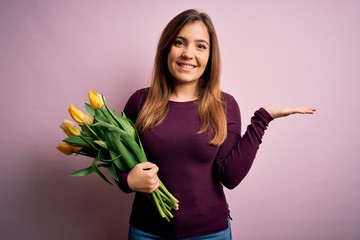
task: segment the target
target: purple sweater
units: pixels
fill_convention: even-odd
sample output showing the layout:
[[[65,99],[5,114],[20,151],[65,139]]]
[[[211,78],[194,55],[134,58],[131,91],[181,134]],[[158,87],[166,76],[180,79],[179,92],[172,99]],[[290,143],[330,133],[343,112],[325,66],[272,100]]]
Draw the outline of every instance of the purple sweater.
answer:
[[[226,229],[229,210],[223,190],[223,186],[233,189],[244,179],[251,167],[265,130],[272,119],[266,110],[262,108],[255,112],[245,134],[241,138],[241,125],[240,112],[237,102],[231,95],[223,93],[223,99],[226,104],[226,111],[228,132],[226,140],[220,147],[208,144],[213,136],[209,129],[202,134],[196,134],[200,128],[200,122],[197,112],[196,101],[182,102],[169,101],[169,111],[164,121],[157,127],[141,135],[141,139],[149,161],[155,163],[159,168],[158,176],[169,190],[179,201],[179,210],[174,212],[174,217],[169,223],[162,219],[153,205],[146,195],[141,193],[136,193],[130,219],[130,224],[146,232],[170,238],[184,238],[213,233]],[[124,109],[125,114],[134,121],[146,97],[147,89],[142,89],[137,91],[130,97]],[[127,173],[120,173],[118,185],[125,192],[131,192],[127,182]]]

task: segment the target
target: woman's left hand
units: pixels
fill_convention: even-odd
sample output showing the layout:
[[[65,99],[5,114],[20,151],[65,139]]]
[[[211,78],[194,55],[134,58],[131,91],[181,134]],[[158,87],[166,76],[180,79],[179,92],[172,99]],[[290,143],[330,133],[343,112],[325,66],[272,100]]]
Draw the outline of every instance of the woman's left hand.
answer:
[[[274,119],[287,116],[294,114],[313,114],[316,110],[315,108],[307,107],[299,107],[281,106],[267,106],[269,107],[264,107],[264,108],[271,116]]]

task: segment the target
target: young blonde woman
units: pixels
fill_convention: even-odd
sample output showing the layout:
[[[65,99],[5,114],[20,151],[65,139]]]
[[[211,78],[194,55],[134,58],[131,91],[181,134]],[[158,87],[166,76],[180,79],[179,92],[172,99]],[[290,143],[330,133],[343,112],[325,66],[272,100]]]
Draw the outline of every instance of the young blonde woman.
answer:
[[[149,162],[139,164],[128,173],[120,173],[118,185],[125,192],[136,192],[130,219],[129,238],[138,240],[147,239],[231,239],[229,208],[222,187],[233,189],[242,181],[250,169],[269,122],[276,118],[298,113],[311,114],[316,109],[301,107],[273,107],[261,108],[255,112],[245,134],[241,136],[241,127],[240,110],[234,97],[220,90],[220,59],[219,48],[215,29],[208,15],[192,9],[183,12],[173,18],[164,29],[160,38],[157,49],[153,71],[151,86],[137,91],[130,97],[124,109],[125,114],[136,122]],[[159,186],[159,177],[180,202],[180,209],[174,212],[174,218],[169,222],[163,220],[145,194],[156,190]]]

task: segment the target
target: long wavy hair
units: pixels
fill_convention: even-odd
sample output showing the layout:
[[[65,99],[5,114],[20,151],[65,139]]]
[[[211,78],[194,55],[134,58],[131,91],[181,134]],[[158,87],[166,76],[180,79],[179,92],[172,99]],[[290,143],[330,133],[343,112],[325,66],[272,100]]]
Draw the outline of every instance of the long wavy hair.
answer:
[[[206,26],[210,37],[210,53],[208,63],[202,76],[197,85],[197,92],[199,97],[197,101],[197,109],[201,123],[198,135],[204,132],[210,127],[213,132],[213,138],[209,143],[215,145],[221,145],[224,141],[227,135],[227,127],[225,111],[221,97],[220,82],[220,73],[221,65],[219,47],[217,37],[213,23],[208,15],[193,9],[189,9],[179,14],[172,19],[164,29],[160,37],[157,48],[151,80],[151,84],[145,101],[143,106],[139,113],[136,123],[137,128],[140,132],[144,132],[160,124],[167,115],[169,98],[172,90],[173,77],[170,72],[167,63],[168,55],[180,31],[185,25],[199,21],[203,22]]]

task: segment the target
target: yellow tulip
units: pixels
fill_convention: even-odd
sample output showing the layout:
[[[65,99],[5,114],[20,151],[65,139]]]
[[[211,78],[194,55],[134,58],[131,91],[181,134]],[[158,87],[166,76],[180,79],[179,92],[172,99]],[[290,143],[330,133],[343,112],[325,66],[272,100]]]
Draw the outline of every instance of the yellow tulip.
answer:
[[[90,103],[90,105],[91,105],[93,109],[97,109],[101,108],[104,104],[102,97],[102,95],[98,93],[97,92],[92,90],[92,91],[89,92],[88,95]]]
[[[75,106],[71,104],[68,110],[71,116],[75,122],[79,123],[83,123],[85,121],[85,117],[86,118],[84,113],[75,107]]]
[[[85,114],[85,119],[84,123],[88,125],[92,125],[94,121],[94,119],[91,115],[87,114]]]
[[[88,114],[83,113],[83,112],[78,109],[73,105],[71,104],[68,110],[71,116],[75,122],[80,123],[84,123],[88,125],[90,125],[92,124],[94,120],[93,117]]]
[[[62,143],[58,144],[56,148],[61,152],[67,155],[73,155],[71,154],[75,153],[79,152],[82,148],[83,147],[76,147],[71,145],[67,143]]]
[[[75,136],[79,136],[81,134],[80,130],[76,127],[75,123],[69,120],[65,119],[61,124],[60,127],[68,137]]]

